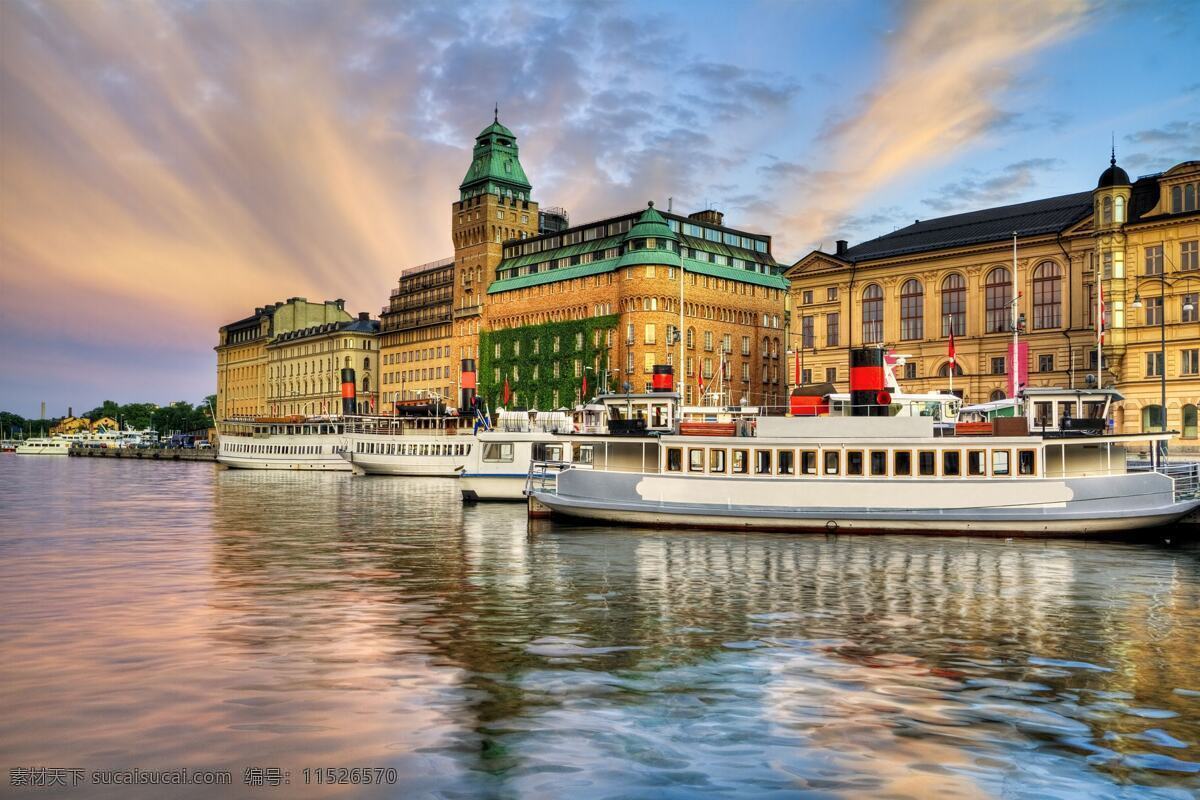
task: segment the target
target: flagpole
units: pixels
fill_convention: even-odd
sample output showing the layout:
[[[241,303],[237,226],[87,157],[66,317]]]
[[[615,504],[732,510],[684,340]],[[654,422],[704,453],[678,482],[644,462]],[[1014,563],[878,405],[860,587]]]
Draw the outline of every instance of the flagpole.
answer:
[[[1104,331],[1104,310],[1102,292],[1102,271],[1098,263],[1095,271],[1096,281],[1096,322],[1097,342],[1096,346],[1097,354],[1097,389],[1103,388],[1103,372],[1102,351]]]
[[[950,394],[954,394],[953,383],[953,379],[956,366],[956,355],[954,347],[954,330],[953,332],[954,320],[953,315],[947,315],[949,322],[949,359],[950,363],[949,370],[949,388]]]
[[[1013,346],[1010,360],[1011,386],[1011,396],[1015,399],[1019,391],[1017,358],[1019,358],[1018,338],[1019,334],[1018,326],[1019,316],[1017,265],[1017,232],[1013,231],[1012,292],[1011,322],[1013,335]]]

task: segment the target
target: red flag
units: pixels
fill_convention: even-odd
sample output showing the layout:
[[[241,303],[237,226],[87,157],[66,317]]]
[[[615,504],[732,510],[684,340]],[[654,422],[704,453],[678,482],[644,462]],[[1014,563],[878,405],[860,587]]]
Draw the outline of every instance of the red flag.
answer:
[[[948,354],[949,362],[953,367],[956,363],[956,353],[953,329],[953,323],[952,323],[949,337]]]
[[[582,375],[582,384],[581,399],[586,400],[587,388],[587,383],[586,368]]]
[[[509,404],[512,394],[509,382],[507,376],[506,376],[504,381],[502,399],[502,403],[507,406]]]

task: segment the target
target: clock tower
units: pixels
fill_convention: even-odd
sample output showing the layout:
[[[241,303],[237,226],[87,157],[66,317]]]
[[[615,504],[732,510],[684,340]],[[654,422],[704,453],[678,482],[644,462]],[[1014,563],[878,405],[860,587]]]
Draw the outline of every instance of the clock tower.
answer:
[[[497,267],[503,258],[503,242],[536,236],[538,232],[538,205],[530,199],[531,187],[519,159],[515,134],[498,122],[498,108],[493,122],[476,136],[471,163],[460,186],[460,198],[452,205],[452,233],[455,251],[453,310],[454,349],[460,370],[459,382],[462,389],[473,388],[474,374],[464,378],[463,372],[471,373],[478,359],[479,334],[486,325],[485,310],[487,288],[495,278]]]

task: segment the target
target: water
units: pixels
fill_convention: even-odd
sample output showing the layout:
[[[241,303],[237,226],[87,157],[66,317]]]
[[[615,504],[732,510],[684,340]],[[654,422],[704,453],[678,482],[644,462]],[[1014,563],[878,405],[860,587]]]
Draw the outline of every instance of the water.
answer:
[[[530,535],[520,505],[461,506],[454,481],[223,471],[206,465],[6,456],[0,459],[0,748],[4,794],[13,796],[162,797],[162,787],[24,791],[9,786],[13,767],[104,769],[229,769],[232,788],[171,788],[171,797],[816,797],[1191,798],[1200,783],[1200,548],[954,538],[792,536],[540,526]],[[395,768],[395,786],[305,785],[304,768]],[[287,788],[245,787],[246,768],[286,769]]]

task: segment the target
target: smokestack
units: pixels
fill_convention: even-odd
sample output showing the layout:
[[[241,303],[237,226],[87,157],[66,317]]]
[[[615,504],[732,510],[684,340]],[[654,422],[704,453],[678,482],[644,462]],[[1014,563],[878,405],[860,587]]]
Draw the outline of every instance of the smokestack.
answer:
[[[884,362],[883,350],[879,348],[865,347],[850,350],[850,392],[851,416],[886,416],[891,398],[885,387]]]
[[[654,365],[652,368],[652,392],[674,392],[673,365]]]
[[[461,360],[460,399],[460,411],[471,408],[473,400],[476,396],[477,379],[475,359],[466,358]]]
[[[341,380],[342,414],[348,416],[356,414],[356,376],[354,368],[342,368],[340,375]]]

